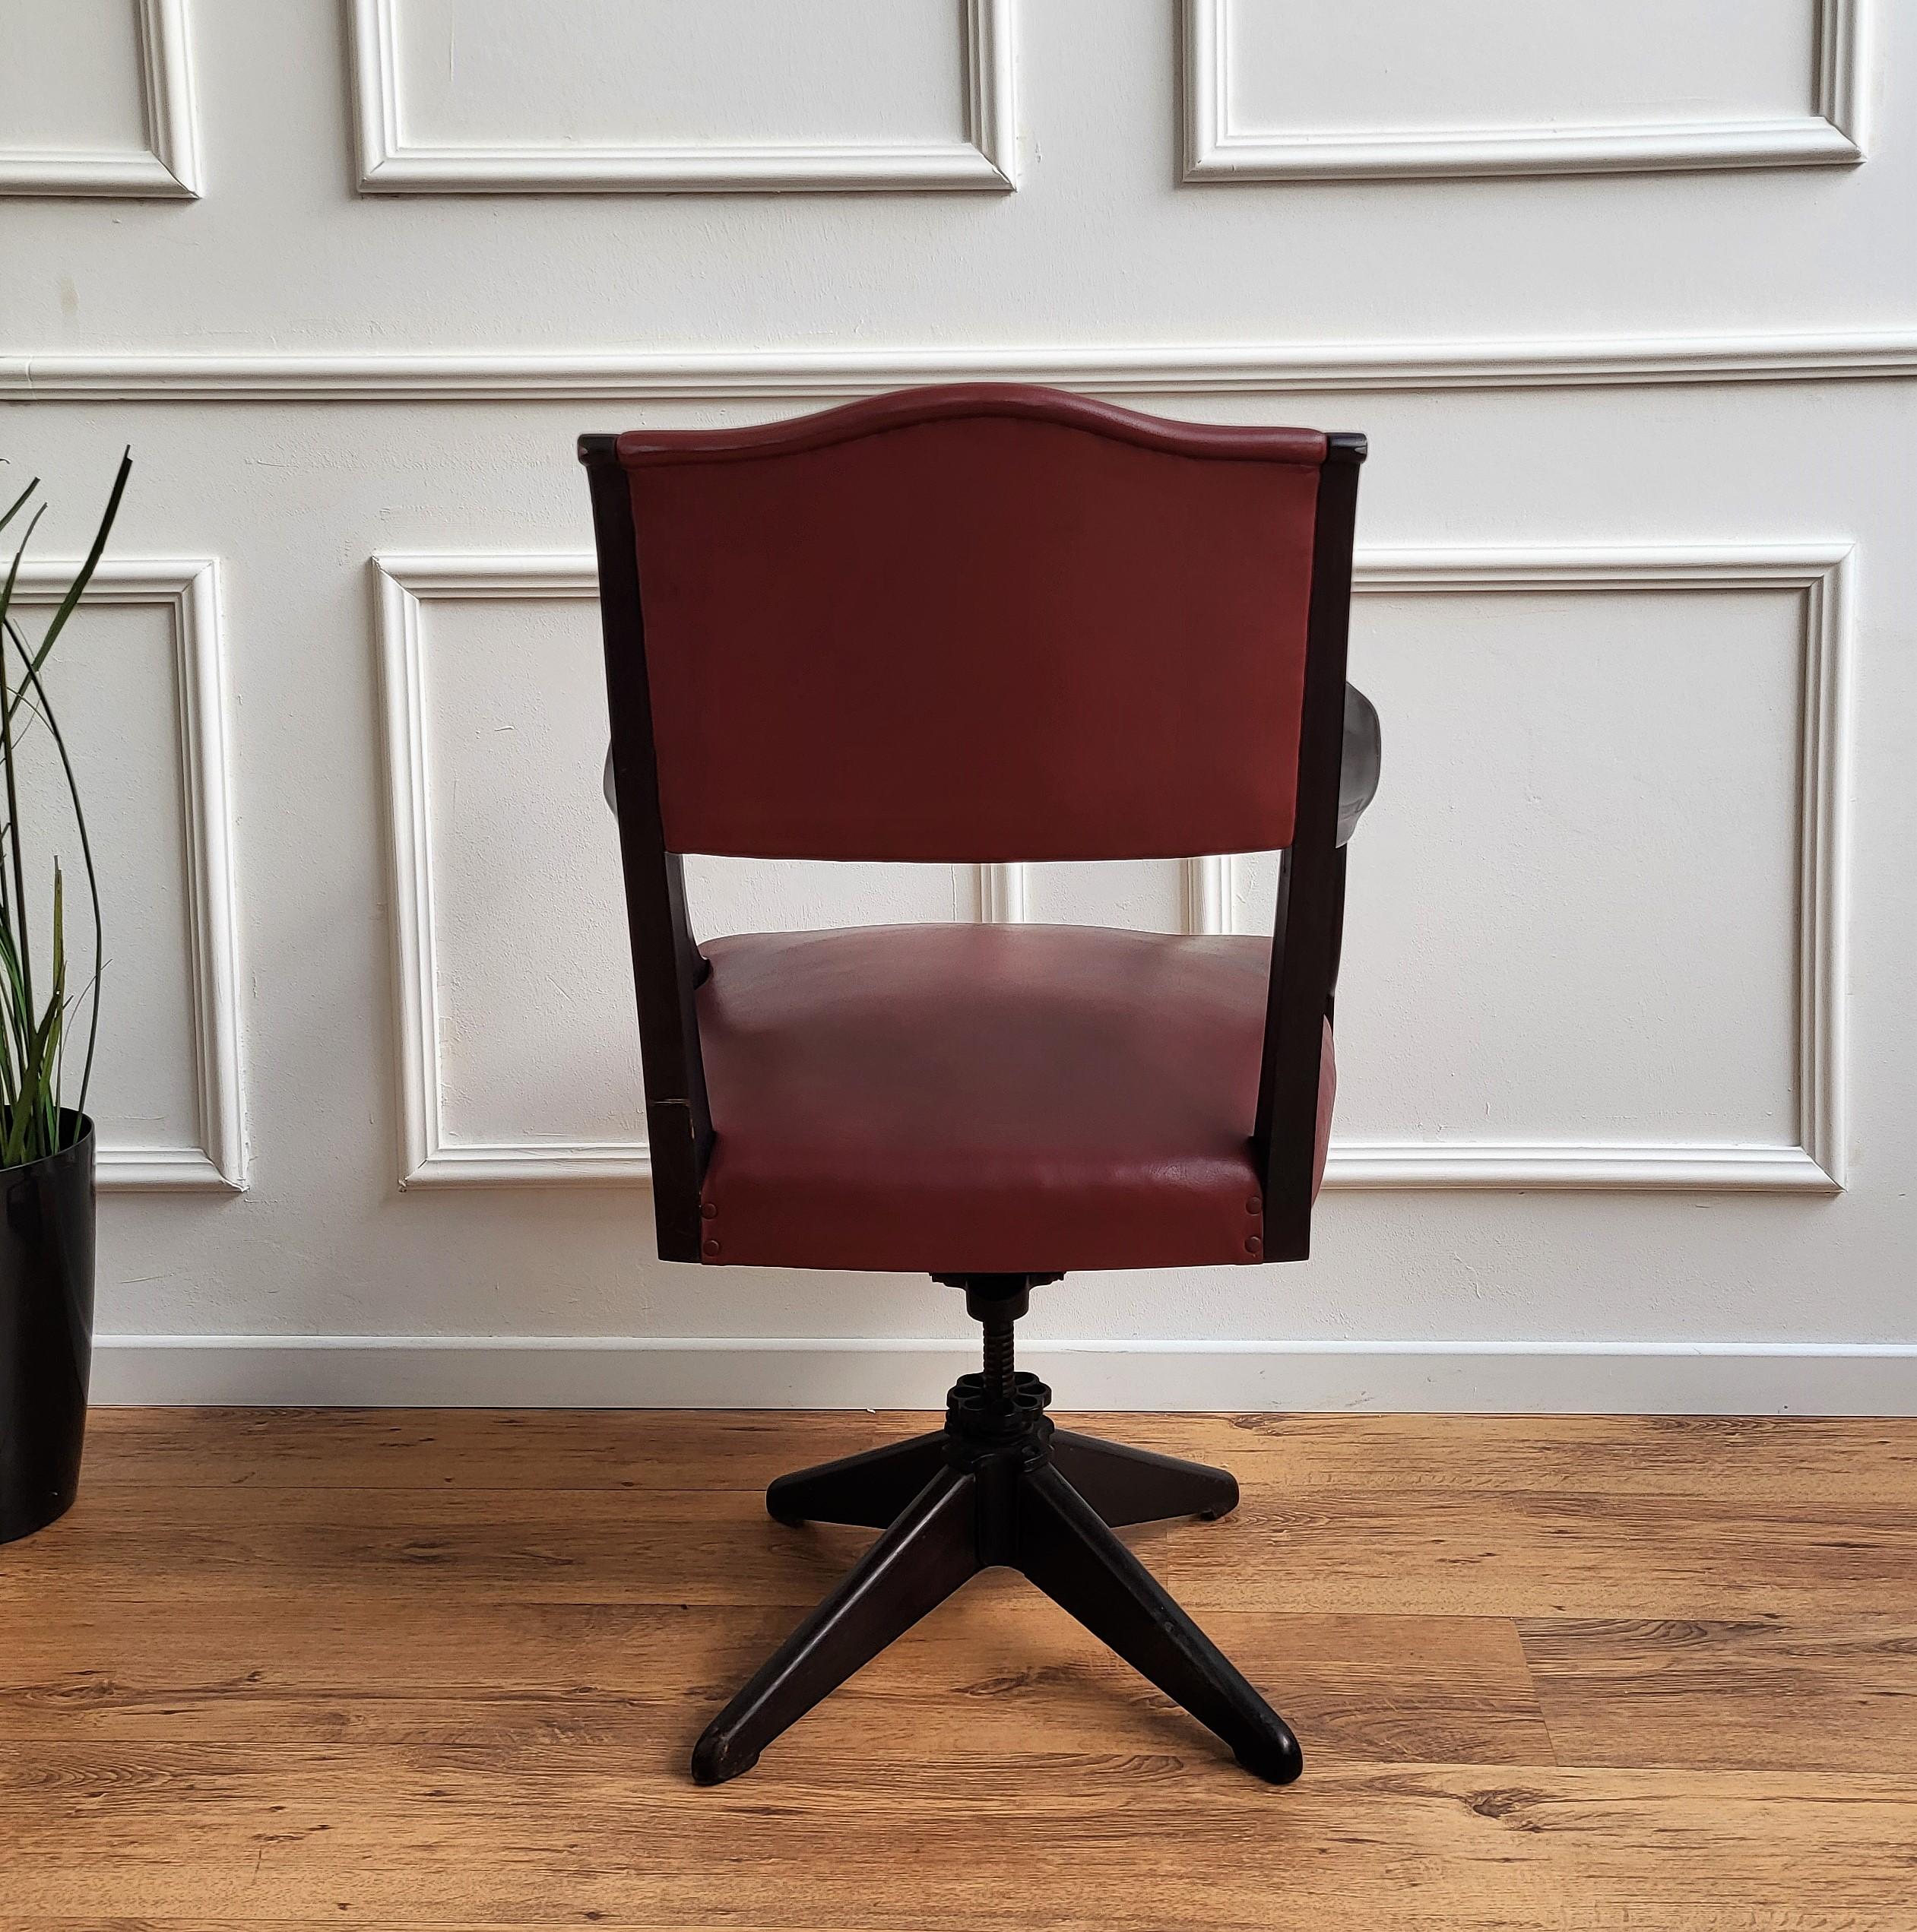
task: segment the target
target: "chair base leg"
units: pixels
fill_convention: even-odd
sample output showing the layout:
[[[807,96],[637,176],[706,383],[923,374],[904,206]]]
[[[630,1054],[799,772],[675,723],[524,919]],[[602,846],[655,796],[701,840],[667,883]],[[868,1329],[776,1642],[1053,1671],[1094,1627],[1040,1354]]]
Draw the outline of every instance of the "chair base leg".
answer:
[[[889,1527],[946,1462],[943,1432],[932,1433],[803,1469],[776,1478],[765,1493],[768,1511],[775,1519],[791,1525],[811,1522],[882,1528]]]
[[[1239,1500],[1238,1484],[1228,1471],[1062,1429],[1054,1429],[1050,1439],[1054,1465],[1109,1527],[1118,1527],[1187,1516],[1214,1521],[1235,1509]]]
[[[1245,1769],[1274,1785],[1292,1782],[1302,1772],[1302,1751],[1290,1729],[1054,1465],[1028,1471],[1019,1495],[1018,1563],[1032,1582],[1227,1744]]]
[[[966,1376],[951,1392],[945,1430],[781,1477],[768,1490],[768,1508],[778,1519],[886,1525],[859,1563],[713,1721],[694,1750],[692,1773],[702,1784],[720,1783],[751,1769],[767,1744],[983,1567],[1013,1566],[1217,1735],[1249,1772],[1275,1785],[1291,1782],[1302,1770],[1302,1753],[1290,1728],[1114,1533],[1114,1526],[1181,1515],[1219,1516],[1236,1505],[1237,1486],[1228,1472],[1054,1428],[1044,1412],[1050,1392],[1034,1376],[1006,1373],[994,1379]]]
[[[753,1768],[764,1747],[968,1579],[976,1572],[974,1478],[968,1473],[942,1467],[851,1571],[708,1727],[695,1747],[691,1769],[702,1785],[724,1782]]]

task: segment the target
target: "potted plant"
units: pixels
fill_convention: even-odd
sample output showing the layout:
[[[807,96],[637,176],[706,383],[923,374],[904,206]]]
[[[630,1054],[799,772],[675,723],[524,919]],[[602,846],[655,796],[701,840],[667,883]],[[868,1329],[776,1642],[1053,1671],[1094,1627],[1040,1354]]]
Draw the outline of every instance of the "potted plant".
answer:
[[[65,1513],[77,1491],[90,1377],[93,1291],[93,1128],[84,1110],[97,1031],[99,981],[103,963],[97,884],[78,784],[40,673],[84,593],[105,546],[131,468],[124,456],[91,548],[36,641],[30,641],[14,611],[14,594],[24,551],[45,506],[32,510],[0,587],[0,1544],[30,1534]],[[70,994],[65,930],[65,879],[56,857],[48,885],[44,866],[31,857],[21,818],[17,757],[28,733],[43,730],[58,758],[71,799],[93,914],[93,971],[84,985]],[[91,1008],[72,1105],[64,1103],[72,1011],[84,999]],[[1,531],[27,512],[40,486],[36,477],[0,516]]]

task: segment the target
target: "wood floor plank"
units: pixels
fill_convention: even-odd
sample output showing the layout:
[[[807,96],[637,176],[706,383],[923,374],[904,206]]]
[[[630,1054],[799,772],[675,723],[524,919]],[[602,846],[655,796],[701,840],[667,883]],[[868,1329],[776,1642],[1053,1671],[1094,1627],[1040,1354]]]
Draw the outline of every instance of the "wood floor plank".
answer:
[[[499,1411],[160,1408],[97,1411],[88,1426],[87,1481],[173,1489],[246,1483],[274,1488],[762,1488],[775,1474],[936,1426],[926,1412]],[[1168,1452],[1225,1463],[1246,1483],[1276,1483],[1288,1489],[1468,1490],[1690,1496],[1734,1489],[1747,1500],[1910,1500],[1917,1495],[1917,1420],[1792,1417],[1066,1414],[1060,1423]]]
[[[317,1590],[261,1602],[203,1603],[179,1621],[163,1599],[98,1597],[47,1628],[36,1613],[0,1604],[0,1740],[265,1742],[617,1743],[665,1760],[689,1750],[695,1733],[797,1620],[793,1611],[672,1606],[410,1603]],[[1208,1740],[1174,1706],[1043,1597],[1006,1579],[1002,1588],[968,1588],[912,1632],[808,1719],[794,1748],[911,1759],[921,1751],[929,1718],[968,1757],[1016,1758],[1032,1737],[1052,1749],[1144,1753],[1209,1749]],[[1552,1753],[1514,1626],[1500,1620],[1282,1617],[1228,1612],[1212,1620],[1212,1633],[1308,1738],[1316,1761],[1548,1763]]]
[[[1358,1915],[1346,1915],[1333,1901],[1312,1901],[1313,1924],[1337,1932],[1912,1932],[1912,1915],[1904,1908],[1868,1909],[1747,1905],[1728,1899],[1702,1906],[1635,1902],[1615,1905],[1573,1900],[1556,1903],[1548,1919],[1540,1921],[1533,1907],[1488,1899],[1434,1911],[1400,1899],[1367,1902]],[[356,1932],[417,1932],[422,1925],[459,1928],[458,1932],[516,1932],[526,1923],[463,1911],[438,1920],[344,1919],[336,1912],[333,1917],[189,1917],[8,1916],[2,1921],[8,1932],[318,1932],[346,1924]],[[1047,1921],[1044,1932],[1113,1932],[1113,1927],[1152,1927],[1152,1932],[1185,1932],[1226,1922],[1191,1918],[1188,1914],[1161,1921],[1064,1915]],[[623,1932],[711,1932],[711,1918],[661,1919],[651,1914],[587,1914],[588,1924]],[[762,1932],[770,1921],[731,1921],[731,1932]],[[839,1932],[823,1921],[786,1932]],[[1282,1916],[1269,1916],[1264,1927],[1285,1922]],[[930,1915],[916,1923],[936,1924]]]
[[[448,1602],[468,1599],[810,1604],[834,1582],[870,1538],[867,1532],[829,1528],[794,1529],[770,1522],[759,1495],[743,1490],[544,1491],[289,1489],[265,1493],[229,1486],[183,1490],[165,1500],[166,1535],[154,1536],[152,1493],[125,1487],[85,1490],[58,1535],[32,1539],[7,1559],[21,1585],[52,1601],[85,1596],[103,1576],[141,1576],[144,1590],[181,1598],[286,1592],[323,1577],[330,1588],[427,1595]]]
[[[864,1545],[863,1533],[775,1525],[759,1493],[772,1473],[907,1433],[924,1417],[166,1411],[98,1417],[78,1508],[47,1534],[0,1550],[0,1925],[11,1932],[303,1932],[618,1926],[645,1932],[1269,1932],[1279,1924],[1399,1932],[1917,1932],[1917,1424],[1572,1418],[1098,1417],[1095,1430],[1237,1469],[1245,1495],[1235,1516],[1136,1531],[1133,1544],[1300,1729],[1307,1776],[1282,1792],[1246,1778],[1205,1732],[1014,1576],[980,1578],[718,1791],[691,1785],[685,1756],[709,1712]]]
[[[1247,1491],[1245,1503],[1210,1535],[1181,1535],[1164,1547],[1166,1580],[1191,1607],[1463,1615],[1689,1617],[1820,1610],[1840,1603],[1852,1613],[1896,1614],[1907,1611],[1917,1568],[1917,1500],[1857,1500],[1835,1514],[1828,1503],[1757,1502],[1735,1490],[1683,1497],[1548,1491],[1322,1490],[1300,1497],[1265,1487]]]
[[[1917,1617],[1749,1619],[1746,1620],[1558,1619],[1521,1625],[1524,1645],[1552,1738],[1565,1763],[1722,1768],[1774,1766],[1895,1774],[1917,1768]]]
[[[1219,1523],[1147,1525],[1130,1540],[1193,1608],[1344,1614],[1690,1618],[1794,1612],[1841,1601],[1850,1614],[1896,1614],[1907,1610],[1917,1566],[1917,1506],[1860,1501],[1836,1517],[1827,1504],[1756,1503],[1735,1493],[1687,1497],[1473,1491],[1314,1490],[1301,1497],[1253,1484],[1235,1514]],[[284,1588],[323,1576],[331,1588],[431,1593],[441,1599],[810,1604],[869,1540],[863,1532],[772,1524],[756,1491],[277,1490],[264,1508],[249,1486],[182,1490],[165,1501],[166,1536],[152,1535],[154,1500],[146,1490],[110,1486],[87,1491],[58,1535],[31,1540],[7,1558],[21,1585],[52,1601],[90,1592],[100,1576],[142,1575],[146,1588],[185,1597]]]
[[[1111,1432],[1188,1455],[1201,1451],[1149,1441],[1161,1430],[1174,1441],[1203,1442],[1211,1459],[1228,1463],[1244,1481],[1275,1483],[1287,1489],[1473,1491],[1687,1497],[1734,1493],[1747,1503],[1883,1503],[1906,1509],[1917,1501],[1917,1418],[1595,1415],[1424,1416],[1257,1414],[1225,1417],[1168,1415],[1104,1418]]]
[[[0,1804],[10,1822],[8,1895],[22,1913],[309,1915],[324,1904],[350,1915],[432,1921],[480,1896],[496,1916],[542,1925],[601,1913],[768,1925],[1049,1925],[1070,1916],[1124,1924],[1268,1926],[1275,1899],[1289,1915],[1357,1915],[1415,1889],[1429,1914],[1531,1911],[1542,1925],[1570,1901],[1650,1907],[1792,1905],[1880,1911],[1905,1897],[1917,1831],[1917,1783],[1822,1774],[1481,1769],[1438,1766],[1334,1769],[1279,1793],[1213,1759],[1037,1753],[1019,1777],[997,1763],[867,1766],[822,1759],[702,1794],[619,1750],[156,1746],[45,1750],[0,1769]],[[968,1883],[981,1861],[1016,1884]]]
[[[1821,1908],[1724,1901],[1706,1905],[1633,1902],[1614,1906],[1558,1899],[1542,1921],[1534,1905],[1489,1899],[1438,1906],[1405,1903],[1415,1890],[1392,1899],[1367,1899],[1348,1915],[1332,1899],[1309,1900],[1313,1924],[1332,1932],[1537,1932],[1542,1925],[1551,1932],[1912,1932],[1912,1915],[1906,1909]],[[334,1914],[331,1918],[233,1916],[215,1920],[199,1916],[5,1916],[5,1932],[314,1932],[345,1924],[360,1932],[418,1932],[422,1925],[457,1929],[457,1932],[518,1932],[527,1923],[456,1910],[448,1916],[405,1921]],[[1190,1916],[1209,1909],[1209,1901],[1202,1896],[1189,1902],[1185,1915],[1158,1920],[1060,1916],[1046,1921],[1044,1932],[1114,1932],[1114,1928],[1138,1927],[1140,1932],[1205,1932],[1228,1921]],[[584,1915],[588,1926],[625,1932],[708,1932],[718,1921],[708,1917],[661,1918],[651,1914],[599,1911]],[[775,1921],[757,1917],[726,1921],[732,1932],[767,1932]],[[839,1932],[843,1922],[822,1921],[790,1932]],[[930,1914],[905,1924],[963,1924]],[[1260,1923],[1263,1932],[1285,1921],[1268,1917]],[[995,1925],[1008,1923],[995,1915],[970,1921]]]
[[[924,1416],[854,1411],[713,1412],[670,1411],[322,1410],[166,1408],[103,1409],[89,1417],[84,1473],[89,1488],[125,1485],[167,1490],[243,1484],[274,1490],[315,1487],[353,1493],[379,1488],[759,1490],[787,1469],[853,1452],[936,1425]]]

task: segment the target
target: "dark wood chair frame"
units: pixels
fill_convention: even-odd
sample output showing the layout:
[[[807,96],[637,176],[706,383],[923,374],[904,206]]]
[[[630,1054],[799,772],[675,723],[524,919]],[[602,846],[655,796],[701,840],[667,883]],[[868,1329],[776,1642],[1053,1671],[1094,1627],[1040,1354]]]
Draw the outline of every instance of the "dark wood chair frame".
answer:
[[[984,1367],[950,1391],[943,1430],[778,1479],[768,1492],[768,1509],[779,1521],[850,1522],[882,1531],[859,1563],[708,1728],[693,1753],[694,1776],[713,1784],[749,1770],[767,1744],[981,1568],[1009,1563],[1026,1575],[1225,1741],[1248,1770],[1278,1784],[1298,1775],[1303,1756],[1292,1731],[1112,1532],[1120,1525],[1187,1514],[1214,1519],[1236,1505],[1238,1488],[1228,1472],[1056,1428],[1045,1413],[1050,1391],[1013,1367],[1012,1330],[1033,1287],[1060,1278],[1036,1273],[933,1278],[962,1289],[984,1329]],[[1293,842],[1282,860],[1260,1085],[1249,1145],[1263,1197],[1263,1261],[1302,1260],[1309,1255],[1323,1028],[1332,1011],[1342,940],[1346,862],[1338,829],[1356,494],[1364,438],[1332,434],[1319,474]],[[683,857],[665,846],[646,661],[643,597],[629,480],[611,435],[579,439],[593,504],[623,876],[635,980],[659,1254],[667,1261],[702,1260],[701,1190],[715,1138],[699,1040],[695,994],[709,971],[687,917]]]

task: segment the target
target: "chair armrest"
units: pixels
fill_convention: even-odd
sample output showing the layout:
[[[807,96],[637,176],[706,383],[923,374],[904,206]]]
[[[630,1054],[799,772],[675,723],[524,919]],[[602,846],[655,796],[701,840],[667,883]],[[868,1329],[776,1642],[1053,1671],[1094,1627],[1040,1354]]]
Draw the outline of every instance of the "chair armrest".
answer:
[[[1381,775],[1381,725],[1377,708],[1357,687],[1348,682],[1345,686],[1336,844],[1342,847],[1350,841],[1361,816],[1376,796]]]

